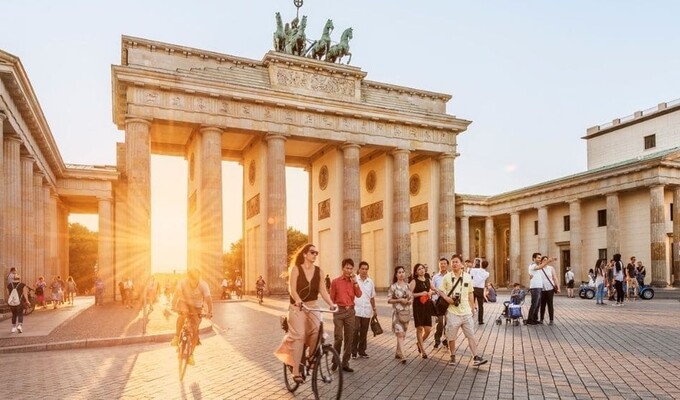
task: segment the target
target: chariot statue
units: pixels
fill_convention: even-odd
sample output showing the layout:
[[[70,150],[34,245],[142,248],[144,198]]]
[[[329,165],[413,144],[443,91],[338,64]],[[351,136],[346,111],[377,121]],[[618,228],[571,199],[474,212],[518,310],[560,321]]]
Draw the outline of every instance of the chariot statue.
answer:
[[[323,32],[321,38],[313,43],[312,44],[307,51],[310,57],[316,59],[321,60],[324,55],[328,53],[331,45],[331,41],[330,34],[334,28],[333,21],[329,18],[323,29]]]
[[[330,47],[326,54],[325,61],[333,63],[337,61],[341,63],[342,58],[345,56],[349,56],[348,65],[351,61],[351,57],[352,55],[350,51],[349,42],[353,37],[353,28],[348,28],[342,33],[340,42]]]

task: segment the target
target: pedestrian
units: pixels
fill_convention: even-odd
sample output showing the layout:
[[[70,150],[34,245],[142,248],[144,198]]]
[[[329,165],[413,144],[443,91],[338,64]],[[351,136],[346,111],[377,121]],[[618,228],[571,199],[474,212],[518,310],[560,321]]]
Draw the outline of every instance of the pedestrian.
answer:
[[[94,289],[95,293],[95,305],[103,305],[103,301],[104,289],[105,285],[103,280],[98,274],[95,279]]]
[[[132,308],[132,303],[134,286],[133,282],[131,278],[127,277],[124,282],[124,290],[125,294],[124,301],[125,308],[130,309]]]
[[[29,293],[28,287],[21,281],[21,277],[19,273],[15,272],[12,275],[12,282],[7,284],[7,288],[9,292],[9,296],[7,302],[10,308],[12,315],[12,326],[11,333],[23,333],[23,327],[24,307],[30,303],[28,295]]]
[[[529,265],[528,269],[530,277],[530,282],[531,304],[527,321],[527,325],[533,325],[542,324],[538,319],[538,315],[540,307],[541,295],[543,288],[543,274],[539,271],[547,265],[547,261],[541,261],[543,256],[539,253],[533,253],[532,258],[533,262]]]
[[[37,305],[44,307],[46,306],[45,301],[45,291],[47,287],[47,285],[45,281],[43,276],[40,276],[37,281],[35,285],[35,289],[36,299]]]
[[[413,272],[414,279],[409,284],[409,289],[411,292],[414,300],[412,305],[413,311],[414,326],[416,327],[416,346],[423,359],[428,358],[424,345],[424,341],[428,338],[431,331],[432,323],[432,317],[433,305],[431,300],[431,296],[435,289],[430,279],[425,275],[426,271],[423,264],[418,263],[414,265]]]
[[[459,255],[454,255],[451,261],[452,267],[452,271],[445,276],[439,289],[439,293],[449,304],[447,311],[446,322],[446,327],[450,356],[449,365],[456,365],[455,349],[455,339],[461,327],[464,334],[467,339],[470,350],[473,356],[473,366],[479,366],[489,362],[477,353],[477,341],[474,335],[474,324],[472,306],[474,300],[472,280],[469,274],[463,272],[463,265],[462,260]]]
[[[560,285],[554,267],[550,264],[556,259],[550,259],[546,256],[542,256],[541,261],[546,263],[545,267],[540,271],[543,273],[543,286],[541,295],[540,314],[540,323],[543,323],[545,315],[546,308],[548,309],[549,319],[548,325],[554,325],[554,306],[553,299],[554,295],[560,293]]]
[[[484,311],[484,301],[485,283],[490,274],[487,270],[489,262],[486,260],[479,262],[479,259],[475,259],[474,267],[470,271],[470,275],[472,279],[473,293],[476,304],[478,325],[483,325],[484,323],[483,319]]]
[[[221,285],[221,287],[222,291],[220,299],[223,300],[228,300],[230,296],[228,291],[229,285],[229,283],[226,277],[222,280]]]
[[[118,287],[119,293],[121,297],[121,302],[125,307],[126,302],[126,298],[125,285],[124,281],[120,281],[118,284]]]
[[[410,313],[409,308],[413,300],[409,286],[406,280],[405,268],[402,266],[397,266],[394,271],[392,285],[389,287],[387,296],[389,304],[393,305],[392,324],[392,330],[395,334],[397,341],[395,358],[401,360],[402,363],[406,363],[403,353],[405,337],[410,319]]]
[[[72,304],[73,306],[74,298],[77,293],[77,286],[72,276],[67,277],[66,288],[66,298],[71,306]]]
[[[637,273],[637,269],[635,261],[635,257],[631,257],[631,262],[627,265],[626,272],[626,287],[625,291],[627,300],[630,301],[631,299],[631,291],[633,301],[637,300],[639,289],[638,284]]]
[[[495,303],[497,300],[497,295],[496,290],[493,284],[494,283],[489,282],[486,287],[484,296],[486,301],[491,303]]]
[[[642,261],[637,261],[637,278],[639,286],[642,287],[644,286],[644,282],[646,275],[646,268],[643,264]]]
[[[369,265],[365,260],[359,263],[358,275],[356,280],[362,293],[361,297],[355,298],[355,326],[354,335],[352,343],[352,358],[370,358],[366,351],[367,347],[367,335],[372,317],[377,315],[375,300],[375,286],[372,280],[368,275]]]
[[[58,280],[58,276],[54,276],[52,282],[50,286],[51,293],[51,297],[53,304],[53,308],[56,309],[61,300],[62,291],[62,287],[59,278]]]
[[[595,282],[597,290],[596,291],[596,304],[600,305],[604,305],[603,301],[606,283],[606,278],[604,268],[602,267],[606,265],[606,259],[598,259],[596,263],[595,272]]]
[[[147,284],[145,293],[147,304],[149,308],[149,312],[153,312],[153,306],[156,301],[159,288],[154,276],[152,274]]]
[[[242,276],[238,276],[235,281],[236,293],[238,299],[242,299],[243,293],[243,281],[241,277]]]
[[[565,279],[567,290],[567,294],[569,298],[573,298],[574,296],[574,272],[572,271],[570,265],[566,267]]]
[[[7,284],[15,283],[14,282],[14,276],[16,273],[16,269],[15,267],[11,267],[9,272],[7,276]]]
[[[57,279],[60,285],[59,294],[59,305],[64,304],[65,300],[66,283],[64,282],[60,276],[57,276]]]
[[[606,284],[608,295],[608,301],[614,301],[616,292],[615,290],[614,277],[614,261],[612,258],[608,263],[605,271],[606,275]]]
[[[613,267],[613,274],[614,286],[616,290],[616,306],[623,306],[624,298],[624,292],[623,287],[624,279],[624,271],[623,264],[621,260],[621,254],[616,253],[613,257],[614,264]]]
[[[334,328],[334,347],[336,351],[342,357],[342,370],[346,372],[353,372],[349,365],[351,355],[355,324],[355,319],[354,298],[363,296],[354,272],[354,263],[352,259],[347,258],[342,261],[342,274],[333,280],[331,284],[330,297],[332,302],[337,305],[339,311],[333,314]],[[332,365],[333,370],[337,369],[338,365]]]
[[[307,308],[317,309],[317,301],[319,294],[330,307],[332,311],[338,308],[333,304],[325,286],[321,284],[322,269],[314,264],[319,253],[316,247],[312,244],[306,244],[295,257],[294,265],[288,270],[288,279],[290,302],[287,319],[288,331],[284,337],[280,346],[274,354],[282,362],[290,368],[295,382],[299,384],[304,382],[304,378],[300,374],[299,367],[301,362],[305,344],[311,353],[315,350],[321,318],[319,311],[309,311],[302,307],[303,303]]]
[[[438,349],[441,343],[444,347],[448,347],[447,340],[444,333],[445,321],[445,315],[436,315],[436,327],[434,337],[434,349]],[[436,289],[441,285],[444,276],[448,273],[449,261],[446,257],[441,257],[438,264],[439,268],[439,272],[433,276],[433,284]],[[435,305],[439,296],[437,291],[433,295],[433,301]]]
[[[330,291],[331,282],[331,278],[330,278],[329,274],[326,274],[325,281],[325,285],[328,291]]]

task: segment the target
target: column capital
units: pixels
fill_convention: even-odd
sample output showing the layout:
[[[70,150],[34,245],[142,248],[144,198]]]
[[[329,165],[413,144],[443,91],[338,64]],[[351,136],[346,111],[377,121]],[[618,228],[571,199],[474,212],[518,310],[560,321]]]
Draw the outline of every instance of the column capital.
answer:
[[[390,151],[391,156],[392,155],[407,154],[407,155],[410,154],[411,151],[408,149],[401,148],[397,148]]]
[[[436,159],[440,161],[442,160],[449,159],[454,159],[454,161],[458,154],[456,153],[441,153],[436,156]]]
[[[576,199],[571,199],[566,202],[569,204],[578,204],[582,201],[581,200],[580,198],[574,198]]]
[[[264,140],[267,141],[273,140],[276,139],[285,141],[287,140],[287,136],[282,134],[273,134],[269,133],[264,136]]]
[[[4,141],[8,142],[12,142],[21,144],[22,142],[21,137],[15,134],[7,134],[9,135],[4,135]]]
[[[8,118],[7,117],[6,112],[5,114],[4,110],[0,110],[0,123],[4,121],[4,120]]]
[[[656,184],[652,184],[648,187],[651,189],[662,188],[662,189],[669,185],[667,185],[662,183],[654,183]]]
[[[221,134],[225,131],[221,128],[217,126],[209,125],[201,125],[199,129],[199,132],[204,133],[202,132],[211,131],[215,131]]]
[[[43,178],[45,175],[42,171],[38,169],[39,170],[34,169],[33,174],[35,178]]]
[[[113,196],[109,195],[103,195],[101,196],[97,196],[98,203],[99,202],[112,202],[113,200]]]
[[[519,215],[520,213],[520,211],[513,211],[508,214],[510,215]]]
[[[126,127],[126,129],[128,124],[132,124],[134,123],[146,125],[148,128],[152,125],[151,121],[147,119],[136,117],[127,116],[125,120]]]
[[[609,198],[610,197],[618,197],[618,192],[610,192],[612,193],[607,193],[606,192],[605,197]]]
[[[21,154],[20,156],[20,160],[23,162],[31,162],[31,165],[35,160],[35,158],[30,154]]]
[[[344,150],[347,148],[355,148],[360,149],[362,146],[362,144],[354,142],[346,142],[340,145],[340,149]]]

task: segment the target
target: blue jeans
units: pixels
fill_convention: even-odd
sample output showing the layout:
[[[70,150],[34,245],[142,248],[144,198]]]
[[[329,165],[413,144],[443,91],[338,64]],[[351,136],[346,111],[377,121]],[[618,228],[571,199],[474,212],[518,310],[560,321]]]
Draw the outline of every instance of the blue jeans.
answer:
[[[605,291],[605,287],[604,283],[602,283],[597,286],[596,297],[596,303],[603,303],[603,299]]]

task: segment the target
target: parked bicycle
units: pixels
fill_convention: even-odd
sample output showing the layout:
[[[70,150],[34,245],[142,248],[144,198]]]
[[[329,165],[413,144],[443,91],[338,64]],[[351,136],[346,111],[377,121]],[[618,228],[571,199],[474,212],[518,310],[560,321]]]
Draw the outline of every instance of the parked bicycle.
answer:
[[[191,325],[193,318],[191,318],[193,314],[189,314],[185,319],[180,333],[177,353],[178,351],[179,380],[182,381],[185,374],[189,359],[193,354],[194,347],[193,344],[193,330]],[[198,314],[198,318],[196,323],[200,324],[200,320],[207,315],[205,314]]]
[[[310,356],[306,359],[307,346],[304,347],[302,360],[299,368],[300,374],[305,381],[311,370],[312,386],[312,390],[316,399],[340,399],[342,394],[343,378],[340,357],[331,344],[326,344],[325,341],[328,336],[324,331],[323,326],[323,319],[320,320],[319,332],[314,350]],[[283,367],[284,380],[287,388],[291,392],[295,392],[301,383],[293,381],[292,366],[286,365],[284,362]],[[304,305],[300,306],[307,311],[316,311],[324,313],[334,313],[338,310],[333,310],[311,309]]]
[[[24,309],[23,311],[24,315],[28,315],[32,313],[35,309],[36,307],[36,297],[34,294],[34,290],[31,288],[27,286],[29,292],[28,296],[29,298],[29,302],[28,304],[24,304]]]

